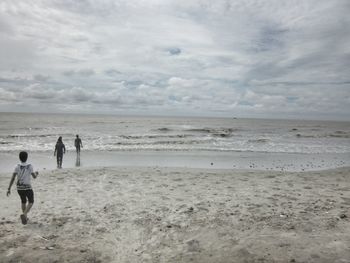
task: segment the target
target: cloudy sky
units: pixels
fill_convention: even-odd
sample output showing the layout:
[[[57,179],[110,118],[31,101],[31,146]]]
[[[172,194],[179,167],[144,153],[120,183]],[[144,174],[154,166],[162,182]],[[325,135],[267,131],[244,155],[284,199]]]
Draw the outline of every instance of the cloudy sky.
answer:
[[[50,1],[0,0],[0,111],[16,111],[133,114],[148,114],[241,117],[301,118],[330,119],[350,119],[350,0],[142,0],[54,0]]]

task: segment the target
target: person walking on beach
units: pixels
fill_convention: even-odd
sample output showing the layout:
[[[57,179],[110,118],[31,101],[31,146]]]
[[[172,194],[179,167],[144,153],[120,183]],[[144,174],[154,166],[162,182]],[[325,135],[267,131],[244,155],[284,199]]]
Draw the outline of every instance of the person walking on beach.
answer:
[[[81,148],[83,148],[82,142],[80,138],[79,139],[79,135],[76,135],[75,144],[77,154],[79,155],[80,153]]]
[[[65,154],[66,151],[65,146],[62,141],[62,137],[60,136],[58,139],[58,140],[55,147],[54,156],[57,156],[57,168],[62,168],[63,154]]]
[[[17,165],[12,176],[7,193],[8,197],[11,193],[11,188],[17,175],[17,191],[20,197],[21,201],[22,214],[20,216],[22,224],[27,224],[28,218],[27,216],[33,205],[34,201],[34,194],[33,190],[31,186],[31,177],[37,178],[39,172],[34,172],[33,167],[31,164],[26,163],[28,157],[28,153],[23,151],[19,153],[19,158],[21,163]],[[28,200],[28,205],[27,203]]]

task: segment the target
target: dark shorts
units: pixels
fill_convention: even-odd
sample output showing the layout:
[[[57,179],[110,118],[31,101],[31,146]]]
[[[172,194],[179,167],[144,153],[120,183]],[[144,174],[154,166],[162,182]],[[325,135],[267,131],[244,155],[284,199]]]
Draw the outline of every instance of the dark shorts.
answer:
[[[34,203],[34,193],[32,189],[28,189],[30,190],[19,190],[17,191],[21,199],[21,201],[23,204],[27,203],[27,199],[29,203]]]

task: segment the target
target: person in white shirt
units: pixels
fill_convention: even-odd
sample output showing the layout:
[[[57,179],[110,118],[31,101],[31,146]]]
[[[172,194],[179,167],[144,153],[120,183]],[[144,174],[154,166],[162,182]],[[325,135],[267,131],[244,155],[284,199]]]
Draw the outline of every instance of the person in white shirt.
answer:
[[[8,197],[11,193],[11,188],[13,184],[16,177],[17,177],[17,191],[21,199],[22,213],[20,217],[23,224],[27,224],[28,218],[27,216],[34,203],[34,193],[31,184],[31,177],[37,178],[39,172],[34,172],[33,167],[31,164],[26,163],[28,156],[28,152],[20,152],[19,157],[21,163],[17,165],[12,176],[7,193]],[[28,205],[27,203],[28,200]]]

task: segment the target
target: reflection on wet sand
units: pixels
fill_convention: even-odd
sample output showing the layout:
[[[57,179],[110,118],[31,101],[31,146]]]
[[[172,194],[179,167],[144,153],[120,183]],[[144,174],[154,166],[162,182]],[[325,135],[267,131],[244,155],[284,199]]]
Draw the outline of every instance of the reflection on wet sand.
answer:
[[[76,165],[76,167],[80,167],[81,165],[80,154],[78,153],[76,157],[75,167]]]

